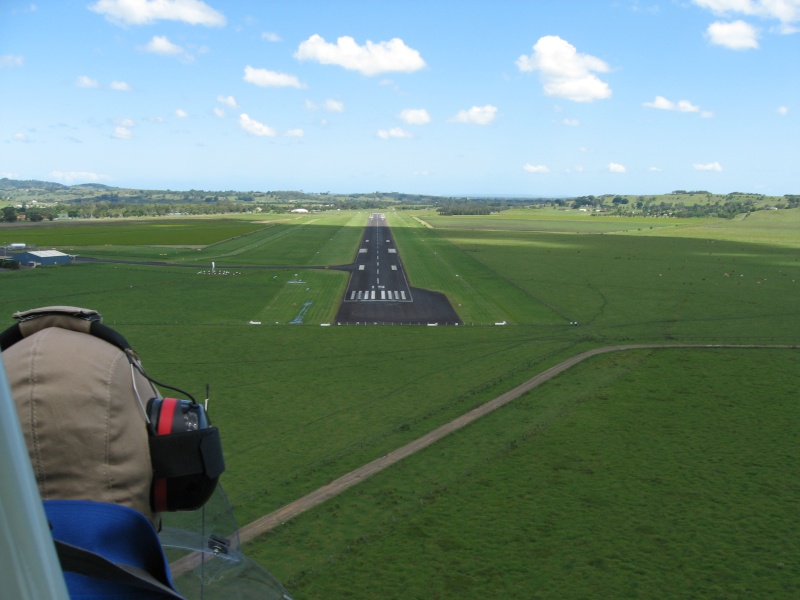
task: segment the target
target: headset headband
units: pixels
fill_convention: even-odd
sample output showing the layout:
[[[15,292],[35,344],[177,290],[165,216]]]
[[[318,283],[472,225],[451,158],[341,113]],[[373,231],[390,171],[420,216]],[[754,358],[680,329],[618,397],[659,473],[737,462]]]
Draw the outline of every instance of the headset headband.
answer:
[[[18,312],[11,315],[19,322],[0,333],[0,351],[4,351],[11,346],[24,338],[48,327],[56,327],[90,334],[107,342],[127,353],[132,351],[130,345],[124,337],[114,330],[102,324],[102,316],[97,311],[75,307],[65,306],[53,306]]]

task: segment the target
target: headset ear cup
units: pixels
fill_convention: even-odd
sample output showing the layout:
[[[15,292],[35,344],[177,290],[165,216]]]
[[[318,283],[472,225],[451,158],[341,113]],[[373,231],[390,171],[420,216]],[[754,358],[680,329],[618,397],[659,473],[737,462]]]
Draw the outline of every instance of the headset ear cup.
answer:
[[[156,436],[168,435],[172,433],[176,409],[179,401],[174,398],[153,398],[148,404],[148,411],[151,424],[155,431]],[[169,483],[167,477],[154,476],[151,494],[151,500],[152,508],[157,512],[164,512],[169,511]]]
[[[192,510],[199,508],[210,498],[225,467],[218,428],[209,425],[202,407],[198,403],[172,398],[156,398],[149,401],[147,409],[150,420],[150,450],[154,476],[152,485],[151,502],[153,510],[157,512]]]
[[[188,475],[163,480],[165,489],[163,508],[157,508],[158,512],[190,511],[198,509],[206,503],[213,493],[218,483],[218,477],[212,478],[201,475]]]

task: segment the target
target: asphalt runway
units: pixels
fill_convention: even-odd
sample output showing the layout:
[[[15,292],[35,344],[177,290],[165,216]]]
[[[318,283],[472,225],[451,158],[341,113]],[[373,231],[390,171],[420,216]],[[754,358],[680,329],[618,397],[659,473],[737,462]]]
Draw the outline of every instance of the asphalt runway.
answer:
[[[343,268],[350,271],[350,278],[335,320],[336,324],[403,324],[458,325],[461,321],[449,301],[443,294],[410,286],[390,228],[387,224],[383,213],[372,213],[364,230],[356,259],[353,264]]]
[[[350,278],[335,319],[336,324],[388,324],[461,325],[462,321],[444,294],[410,286],[390,228],[387,224],[383,213],[371,213],[363,234],[355,262],[349,265],[318,267],[306,265],[218,265],[218,269],[291,269],[332,268],[350,273]],[[195,263],[177,263],[84,257],[77,256],[74,263],[106,262],[111,263],[177,267],[197,269],[211,269],[213,265],[203,265]]]

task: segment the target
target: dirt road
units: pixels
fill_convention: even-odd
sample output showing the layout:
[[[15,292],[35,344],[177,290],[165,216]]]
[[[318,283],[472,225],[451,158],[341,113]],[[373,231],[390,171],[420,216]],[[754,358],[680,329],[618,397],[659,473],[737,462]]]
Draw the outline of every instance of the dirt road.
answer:
[[[439,440],[449,434],[460,429],[496,409],[508,403],[573,366],[593,356],[610,352],[639,349],[678,348],[769,348],[795,349],[799,346],[755,345],[680,345],[634,344],[602,347],[581,353],[545,371],[507,392],[417,439],[341,477],[295,501],[240,528],[240,541],[244,543],[284,523],[288,520],[322,503],[380,471]]]

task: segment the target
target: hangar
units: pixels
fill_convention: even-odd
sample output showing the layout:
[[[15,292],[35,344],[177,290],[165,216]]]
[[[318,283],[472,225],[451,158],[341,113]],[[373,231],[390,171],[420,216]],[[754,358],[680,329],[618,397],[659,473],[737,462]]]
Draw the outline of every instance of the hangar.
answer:
[[[68,264],[73,260],[73,256],[54,250],[42,250],[40,251],[30,251],[14,255],[13,259],[22,267],[48,266],[62,264]]]

